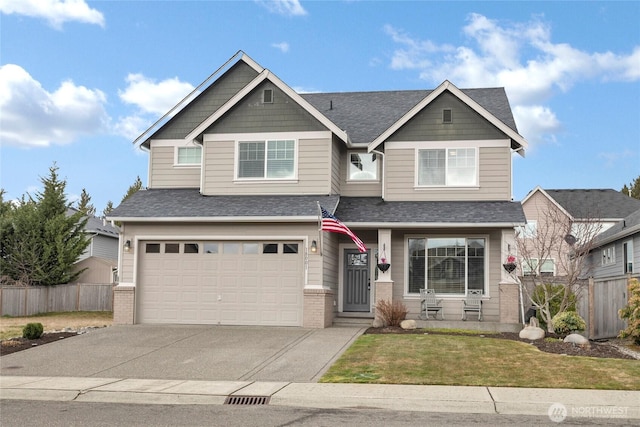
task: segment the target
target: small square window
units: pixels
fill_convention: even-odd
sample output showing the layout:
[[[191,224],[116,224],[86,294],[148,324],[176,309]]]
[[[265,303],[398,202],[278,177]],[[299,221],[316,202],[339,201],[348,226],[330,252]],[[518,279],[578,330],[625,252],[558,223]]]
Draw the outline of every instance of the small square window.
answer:
[[[145,252],[148,253],[160,253],[160,244],[158,243],[147,243],[145,246]]]
[[[218,252],[218,243],[205,243],[204,246],[204,253],[209,254],[217,254]]]
[[[266,243],[268,244],[263,244],[263,254],[277,254],[278,252],[278,244],[276,243]]]
[[[180,245],[179,243],[166,243],[165,246],[165,253],[179,253],[179,249]]]
[[[223,246],[223,253],[226,254],[238,254],[239,252],[239,247],[240,247],[238,243],[224,243]]]
[[[199,165],[201,162],[202,149],[199,145],[194,147],[178,147],[177,158],[177,164],[182,165]]]
[[[297,254],[298,252],[298,244],[284,244],[283,247],[283,253],[288,254]]]
[[[185,243],[184,246],[184,253],[187,254],[195,254],[199,253],[199,244],[195,243]]]
[[[273,90],[271,89],[265,89],[263,92],[263,103],[273,103]]]
[[[258,249],[259,247],[257,243],[243,243],[242,248],[243,255],[244,254],[258,254]]]

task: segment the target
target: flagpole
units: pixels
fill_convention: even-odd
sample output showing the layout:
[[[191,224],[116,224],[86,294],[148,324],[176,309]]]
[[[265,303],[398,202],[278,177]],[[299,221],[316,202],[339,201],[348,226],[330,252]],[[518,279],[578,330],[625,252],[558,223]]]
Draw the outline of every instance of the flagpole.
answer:
[[[319,201],[317,201],[318,222],[319,245],[318,252],[322,257],[323,242],[322,223],[322,218],[321,207]]]

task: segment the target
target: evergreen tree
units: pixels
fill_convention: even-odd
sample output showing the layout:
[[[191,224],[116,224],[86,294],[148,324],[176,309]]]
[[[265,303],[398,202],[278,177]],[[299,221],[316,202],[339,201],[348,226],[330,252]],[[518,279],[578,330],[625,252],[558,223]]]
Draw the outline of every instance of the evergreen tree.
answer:
[[[103,217],[105,217],[109,215],[113,210],[114,208],[113,203],[110,199],[107,203],[106,207],[103,210]]]
[[[630,184],[629,188],[625,183],[621,191],[622,193],[627,195],[636,199],[640,199],[640,176],[639,176],[633,180]]]
[[[123,202],[134,194],[142,188],[142,182],[139,176],[138,175],[135,181],[128,189],[126,193],[123,197],[121,201],[121,203]]]
[[[83,189],[80,198],[77,203],[77,210],[81,212],[86,216],[95,216],[96,209],[95,209],[94,205],[90,203],[92,197],[88,193],[84,187]]]

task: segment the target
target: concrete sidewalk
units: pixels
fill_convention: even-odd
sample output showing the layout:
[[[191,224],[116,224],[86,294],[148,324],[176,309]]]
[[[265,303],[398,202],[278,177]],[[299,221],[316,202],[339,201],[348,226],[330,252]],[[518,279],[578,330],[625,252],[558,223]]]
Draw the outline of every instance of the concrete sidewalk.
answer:
[[[489,413],[546,416],[559,418],[605,418],[640,419],[640,391],[554,389],[397,385],[335,384],[276,382],[165,380],[71,377],[30,377],[4,376],[0,379],[0,399],[39,400],[139,404],[224,404],[227,397],[265,397],[269,405],[336,409],[363,408],[413,411],[463,413]]]

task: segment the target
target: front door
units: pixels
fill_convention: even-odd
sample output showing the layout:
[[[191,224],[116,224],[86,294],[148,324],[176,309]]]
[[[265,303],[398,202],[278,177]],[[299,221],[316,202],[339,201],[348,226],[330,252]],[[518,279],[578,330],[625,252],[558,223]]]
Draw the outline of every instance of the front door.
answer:
[[[371,289],[369,270],[369,252],[362,253],[355,249],[348,249],[343,252],[345,257],[344,264],[343,306],[343,312],[370,312],[370,287]]]

